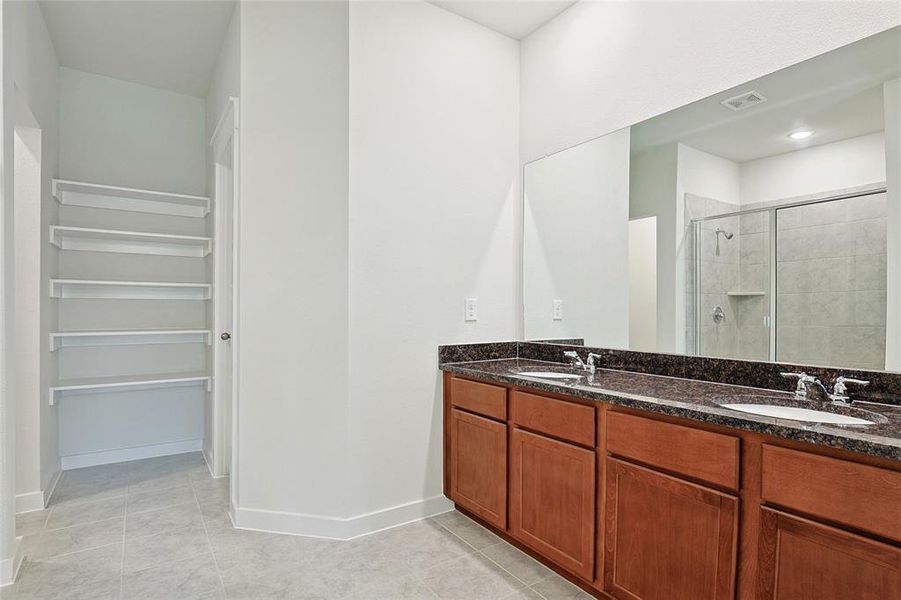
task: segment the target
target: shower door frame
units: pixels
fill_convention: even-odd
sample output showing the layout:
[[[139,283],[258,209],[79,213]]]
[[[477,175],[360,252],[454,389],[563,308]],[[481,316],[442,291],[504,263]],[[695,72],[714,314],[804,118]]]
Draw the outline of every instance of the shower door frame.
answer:
[[[777,243],[777,214],[779,210],[863,197],[887,192],[886,182],[880,182],[843,191],[828,192],[803,199],[786,201],[780,203],[691,219],[690,225],[694,230],[694,260],[695,321],[694,325],[695,333],[693,355],[701,357],[701,222],[724,218],[736,217],[768,211],[768,258],[769,276],[767,328],[769,336],[768,361],[776,362],[776,334],[778,319],[776,303],[777,277],[776,261]]]

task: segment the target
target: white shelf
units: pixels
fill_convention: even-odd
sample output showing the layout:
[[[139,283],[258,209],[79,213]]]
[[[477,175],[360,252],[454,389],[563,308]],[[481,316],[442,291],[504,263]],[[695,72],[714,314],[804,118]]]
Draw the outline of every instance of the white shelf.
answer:
[[[212,240],[208,237],[191,236],[155,233],[52,225],[50,229],[50,242],[62,250],[69,250],[191,257],[203,257],[208,255],[212,248]]]
[[[727,292],[727,296],[732,297],[756,297],[765,296],[767,292],[759,291],[730,291],[732,292]]]
[[[208,197],[178,194],[139,189],[103,185],[65,180],[54,179],[52,183],[52,195],[63,205],[67,205],[168,215],[201,218],[205,217],[210,212],[210,201]]]
[[[212,332],[208,330],[169,329],[157,330],[106,330],[54,332],[50,334],[50,352],[55,351],[61,348],[73,347],[155,344],[195,343],[212,344]]]
[[[211,298],[211,285],[207,283],[187,283],[165,282],[82,280],[67,279],[50,279],[50,296],[54,298],[107,299],[140,299],[207,300]]]
[[[118,377],[93,378],[62,380],[49,387],[49,404],[53,405],[68,392],[103,392],[127,390],[131,391],[147,389],[182,387],[189,385],[205,385],[207,393],[212,390],[212,380],[211,376],[203,372],[180,373]]]

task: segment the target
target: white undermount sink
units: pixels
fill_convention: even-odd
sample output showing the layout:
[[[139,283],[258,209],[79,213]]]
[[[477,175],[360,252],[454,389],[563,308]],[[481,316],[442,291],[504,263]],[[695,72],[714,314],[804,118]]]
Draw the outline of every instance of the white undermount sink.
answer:
[[[576,374],[551,371],[527,370],[520,370],[516,371],[517,375],[546,379],[565,380],[577,380],[582,378],[582,376]]]
[[[769,417],[799,421],[843,425],[872,425],[876,422],[859,418],[836,413],[796,407],[762,404],[753,404],[731,403],[721,405],[722,407],[737,411]]]

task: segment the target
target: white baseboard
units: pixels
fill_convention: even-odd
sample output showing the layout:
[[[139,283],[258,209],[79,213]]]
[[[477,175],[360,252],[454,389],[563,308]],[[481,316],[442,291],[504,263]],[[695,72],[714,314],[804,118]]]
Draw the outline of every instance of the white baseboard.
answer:
[[[112,450],[101,451],[61,457],[61,465],[63,470],[67,470],[113,463],[178,454],[202,450],[203,440],[188,440],[183,441]]]
[[[227,476],[227,474],[216,474],[213,465],[217,463],[215,463],[215,456],[211,449],[203,448],[203,455],[205,463],[212,478],[217,479],[223,478]]]
[[[235,508],[232,518],[236,528],[342,540],[350,539],[426,518],[452,510],[454,504],[442,495],[391,507],[386,509],[348,518],[243,508]]]
[[[50,499],[61,476],[61,470],[57,470],[51,477],[49,481],[43,490],[16,495],[16,514],[42,510],[49,505]]]
[[[15,538],[15,546],[12,558],[0,559],[0,588],[15,583],[18,572],[24,558],[24,553],[23,551],[22,536]]]

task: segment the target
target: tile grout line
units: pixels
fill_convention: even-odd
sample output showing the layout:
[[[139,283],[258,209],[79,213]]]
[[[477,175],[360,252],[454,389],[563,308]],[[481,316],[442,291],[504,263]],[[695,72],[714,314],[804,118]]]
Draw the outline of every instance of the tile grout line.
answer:
[[[225,593],[224,579],[210,538],[209,533],[197,493],[194,478],[191,481],[191,487],[194,498],[200,517],[201,525],[203,528],[207,545],[213,560],[215,570],[220,583],[220,588],[222,591],[224,597],[226,592]]]
[[[484,553],[483,551],[477,548],[455,533],[448,527],[442,523],[438,522],[440,526],[472,548],[478,554],[490,562],[522,584],[526,589],[530,589],[544,599],[544,597],[523,580],[516,576]],[[492,532],[482,527],[470,519],[473,524],[483,529],[491,535],[498,539],[498,544],[493,544],[484,547],[487,548],[507,542]],[[511,545],[515,549],[520,552],[520,550]],[[548,578],[540,580],[543,581]]]

